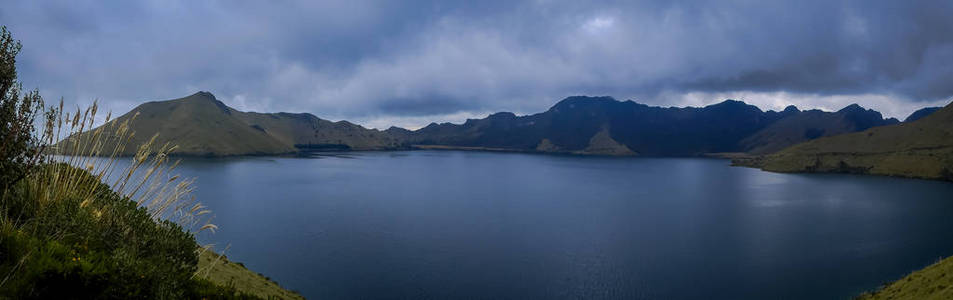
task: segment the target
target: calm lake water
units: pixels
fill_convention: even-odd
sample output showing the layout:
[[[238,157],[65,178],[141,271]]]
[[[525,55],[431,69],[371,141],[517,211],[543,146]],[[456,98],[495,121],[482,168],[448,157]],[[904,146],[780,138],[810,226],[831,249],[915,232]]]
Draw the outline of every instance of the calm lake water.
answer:
[[[551,298],[694,299],[709,298],[846,299],[953,254],[953,183],[866,176],[777,174],[729,166],[728,161],[711,159],[608,158],[446,151],[350,153],[344,156],[315,159],[288,158],[188,159],[179,169],[184,176],[197,177],[196,197],[214,209],[220,232],[203,240],[223,246],[230,243],[229,257],[311,298],[458,298],[513,299]]]

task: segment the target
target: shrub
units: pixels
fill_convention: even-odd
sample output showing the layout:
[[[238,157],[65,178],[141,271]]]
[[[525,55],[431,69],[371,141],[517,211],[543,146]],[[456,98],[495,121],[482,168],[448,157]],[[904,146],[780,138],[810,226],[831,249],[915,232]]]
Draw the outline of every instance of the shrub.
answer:
[[[10,200],[3,214],[9,220],[21,220],[17,226],[5,221],[2,233],[3,246],[0,258],[0,274],[15,274],[13,281],[0,286],[0,294],[14,295],[18,298],[58,298],[56,294],[68,286],[71,295],[93,298],[123,298],[136,297],[159,298],[183,298],[197,266],[196,245],[193,235],[168,220],[154,221],[146,209],[129,200],[121,197],[104,184],[95,182],[96,202],[82,206],[83,198],[71,195],[46,203],[38,203],[31,200],[41,198],[32,194],[28,186],[43,179],[31,177],[17,185],[18,195]],[[46,165],[43,169],[74,168],[64,164]],[[75,172],[76,176],[93,176],[84,172]]]
[[[106,116],[105,125],[93,130],[97,109],[96,103],[84,111],[64,114],[63,103],[44,112],[45,124],[42,132],[37,132],[33,125],[43,108],[43,100],[36,91],[24,94],[16,80],[15,57],[20,48],[4,27],[0,33],[0,127],[0,180],[3,190],[0,194],[0,298],[36,299],[83,298],[123,299],[130,298],[166,299],[199,298],[250,298],[231,287],[217,286],[197,276],[198,249],[193,233],[217,228],[209,222],[208,211],[190,196],[192,181],[170,175],[178,163],[169,161],[168,154],[175,148],[169,145],[155,145],[151,142],[141,145],[127,167],[119,168],[117,157],[133,133],[128,130],[128,121],[120,124]],[[55,143],[63,135],[79,137],[69,143]],[[103,182],[113,179],[111,187]]]
[[[0,27],[0,141],[4,141],[0,145],[0,187],[5,191],[9,186],[23,178],[39,157],[39,141],[34,134],[34,121],[37,114],[43,110],[43,102],[37,90],[22,94],[22,85],[18,82],[15,61],[21,47],[20,43],[12,38],[6,27]]]

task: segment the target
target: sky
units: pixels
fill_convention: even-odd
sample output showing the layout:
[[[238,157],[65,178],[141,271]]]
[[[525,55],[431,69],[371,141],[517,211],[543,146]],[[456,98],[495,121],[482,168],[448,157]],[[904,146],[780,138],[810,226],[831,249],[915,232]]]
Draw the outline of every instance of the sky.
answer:
[[[703,106],[731,98],[776,111],[793,104],[803,109],[837,110],[853,102],[901,119],[920,107],[945,105],[953,100],[953,1],[548,1],[385,1],[213,1],[146,0],[142,1],[23,1],[0,4],[0,20],[24,45],[16,65],[25,88],[37,88],[48,101],[62,98],[69,105],[87,105],[97,99],[103,107],[119,115],[143,102],[179,98],[204,89],[238,110],[265,112],[308,112],[329,120],[344,119],[373,128],[403,127],[418,128],[433,122],[458,122],[500,111],[528,114],[544,111],[563,98],[574,95],[608,96],[659,106]]]

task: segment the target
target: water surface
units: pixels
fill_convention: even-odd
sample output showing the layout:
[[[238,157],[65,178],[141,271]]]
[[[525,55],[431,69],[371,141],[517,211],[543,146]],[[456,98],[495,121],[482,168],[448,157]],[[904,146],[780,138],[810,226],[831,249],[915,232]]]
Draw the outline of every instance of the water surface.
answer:
[[[845,299],[953,254],[953,217],[953,183],[867,176],[779,174],[729,166],[726,160],[695,159],[609,158],[443,151],[353,153],[320,159],[282,158],[188,159],[178,169],[186,176],[197,177],[197,197],[214,209],[220,232],[203,240],[229,246],[228,256],[311,298],[485,298],[489,299],[570,298],[680,299],[715,298]]]

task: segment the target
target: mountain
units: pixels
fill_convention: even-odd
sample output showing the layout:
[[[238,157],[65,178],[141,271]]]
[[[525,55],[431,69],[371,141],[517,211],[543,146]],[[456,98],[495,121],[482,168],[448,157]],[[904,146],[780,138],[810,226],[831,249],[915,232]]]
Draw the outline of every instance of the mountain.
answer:
[[[609,97],[594,97],[577,96],[564,99],[545,112],[527,116],[517,116],[511,113],[498,113],[479,120],[468,120],[462,124],[434,124],[410,133],[405,141],[416,144],[467,147],[480,147],[509,150],[590,154],[672,156],[696,155],[704,153],[730,151],[737,148],[737,141],[772,122],[778,117],[774,114],[766,114],[756,107],[732,100],[701,108],[671,108],[653,107],[629,101],[621,102]]]
[[[237,112],[236,117],[255,128],[259,128],[284,144],[289,145],[298,150],[384,150],[397,148],[399,144],[398,140],[383,132],[374,129],[370,129],[345,121],[331,122],[307,113],[247,113]]]
[[[795,144],[821,137],[861,131],[873,127],[900,123],[895,118],[885,119],[880,113],[873,110],[863,108],[856,104],[852,104],[836,112],[824,112],[819,110],[799,111],[795,106],[790,106],[783,111],[787,116],[741,141],[741,145],[744,151],[753,154],[763,154],[775,152]]]
[[[912,122],[872,128],[865,131],[817,139],[787,148],[777,153],[755,158],[734,160],[739,165],[758,167],[768,171],[787,172],[835,172],[886,175],[932,179],[953,180],[953,103],[921,119]]]
[[[876,126],[897,123],[894,119],[883,119],[880,113],[853,104],[837,112],[801,111],[792,106],[780,112],[764,111],[740,101],[730,100],[703,107],[658,107],[605,97],[573,96],[560,101],[545,112],[520,117],[510,112],[496,113],[482,119],[470,119],[462,124],[434,123],[414,131],[393,127],[383,131],[367,128],[345,121],[331,122],[306,113],[268,113],[242,112],[227,106],[209,92],[199,92],[184,98],[144,103],[112,122],[131,121],[130,126],[135,135],[122,154],[131,156],[137,147],[158,133],[158,144],[170,142],[179,146],[173,154],[211,156],[284,154],[328,150],[380,150],[418,148],[515,151],[604,155],[693,156],[710,153],[733,152],[769,153],[797,143],[820,137],[863,130]],[[62,145],[86,136],[68,138]]]
[[[545,112],[526,116],[517,116],[511,113],[496,113],[484,119],[471,119],[462,124],[434,123],[416,131],[387,130],[399,136],[404,142],[416,145],[520,151],[530,151],[587,154],[667,156],[693,156],[707,153],[752,151],[766,153],[814,138],[862,130],[875,126],[897,123],[895,119],[883,119],[880,113],[853,105],[834,113],[823,112],[814,110],[803,112],[792,106],[780,112],[764,111],[740,101],[730,100],[704,107],[668,108],[650,106],[629,101],[618,101],[610,97],[575,96],[564,99]]]
[[[933,113],[942,108],[943,107],[927,107],[918,110],[914,112],[903,121],[905,122],[913,122]]]
[[[309,114],[269,113],[242,112],[227,106],[209,92],[199,92],[186,97],[172,100],[147,102],[110,122],[124,122],[131,119],[130,129],[135,133],[121,155],[133,155],[138,146],[148,141],[153,135],[158,134],[157,143],[161,145],[167,142],[178,145],[173,154],[182,155],[213,156],[285,154],[317,149],[343,149],[366,150],[391,149],[398,146],[397,140],[382,132],[365,128],[345,121],[333,122],[321,119]],[[76,139],[88,138],[88,133],[81,136],[70,137],[59,144],[65,145]]]

